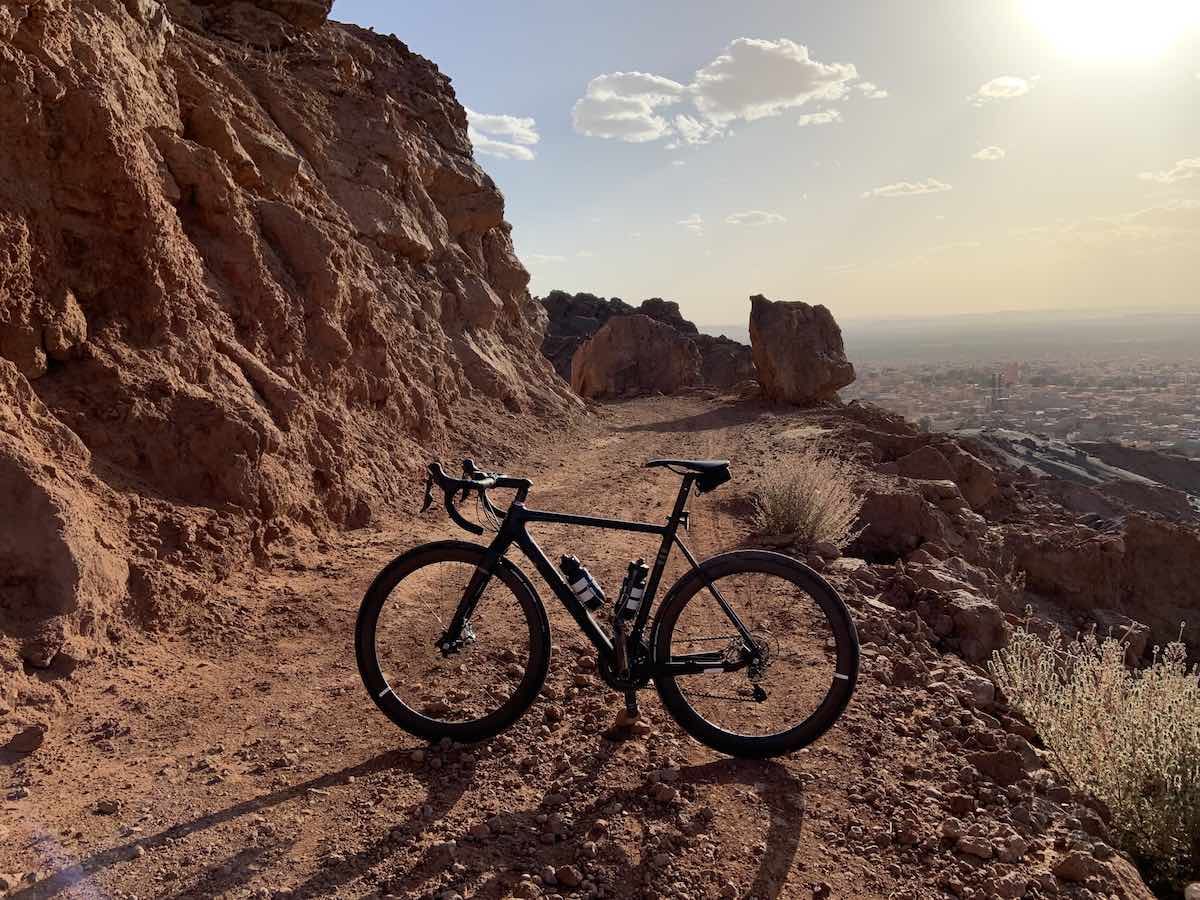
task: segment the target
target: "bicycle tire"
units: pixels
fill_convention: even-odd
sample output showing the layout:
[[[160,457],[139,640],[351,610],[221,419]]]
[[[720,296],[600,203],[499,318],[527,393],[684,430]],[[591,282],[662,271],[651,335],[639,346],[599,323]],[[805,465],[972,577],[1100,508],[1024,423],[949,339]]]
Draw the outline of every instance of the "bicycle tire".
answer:
[[[512,696],[494,712],[480,718],[464,722],[449,721],[429,715],[405,702],[388,682],[378,655],[377,634],[380,615],[395,589],[416,572],[442,563],[456,563],[479,566],[487,551],[479,545],[462,541],[442,541],[419,546],[397,557],[378,574],[366,592],[359,610],[355,632],[356,656],[360,676],[375,705],[397,726],[415,736],[432,740],[447,738],[462,742],[476,742],[495,736],[514,724],[534,702],[544,683],[550,664],[550,627],[545,608],[527,577],[509,560],[501,558],[493,577],[512,593],[513,602],[519,605],[528,628],[528,653],[524,670]],[[439,634],[431,633],[420,637],[432,648]]]
[[[849,611],[835,590],[813,570],[793,558],[767,551],[745,550],[718,555],[702,562],[699,567],[683,576],[669,591],[654,620],[650,639],[655,661],[660,663],[670,659],[673,633],[681,615],[694,599],[708,596],[707,585],[721,579],[744,574],[762,574],[784,579],[792,583],[814,601],[824,615],[836,644],[836,662],[830,663],[833,670],[828,689],[818,707],[802,721],[783,731],[767,735],[749,735],[728,730],[712,723],[693,706],[678,683],[679,678],[691,678],[696,676],[657,675],[654,680],[663,704],[678,724],[699,741],[713,749],[736,757],[767,758],[794,752],[816,741],[837,721],[850,701],[856,685],[859,665],[859,646],[855,627]]]

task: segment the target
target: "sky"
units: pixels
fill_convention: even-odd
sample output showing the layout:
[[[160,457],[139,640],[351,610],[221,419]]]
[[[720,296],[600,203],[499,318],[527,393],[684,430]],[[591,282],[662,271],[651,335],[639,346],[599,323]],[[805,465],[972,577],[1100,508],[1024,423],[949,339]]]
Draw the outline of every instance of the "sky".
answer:
[[[601,4],[570,0],[454,1],[335,0],[333,17],[394,34],[445,71],[470,116],[477,159],[503,189],[516,246],[538,296],[556,288],[638,301],[651,295],[677,300],[687,316],[705,327],[745,321],[749,294],[826,304],[841,320],[1020,310],[1200,309],[1200,0],[841,0],[836,4],[775,0],[614,0]]]

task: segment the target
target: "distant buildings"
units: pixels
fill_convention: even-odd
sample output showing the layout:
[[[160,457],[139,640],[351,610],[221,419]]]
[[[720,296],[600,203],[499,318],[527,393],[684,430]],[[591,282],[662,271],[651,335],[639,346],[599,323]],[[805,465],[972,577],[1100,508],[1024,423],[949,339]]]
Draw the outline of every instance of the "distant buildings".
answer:
[[[1200,361],[1159,360],[1133,356],[1106,360],[1061,362],[993,361],[967,366],[945,363],[908,363],[893,365],[860,365],[858,381],[842,392],[845,399],[866,399],[939,431],[986,427],[1009,428],[1066,440],[1111,440],[1132,445],[1171,450],[1200,458]]]

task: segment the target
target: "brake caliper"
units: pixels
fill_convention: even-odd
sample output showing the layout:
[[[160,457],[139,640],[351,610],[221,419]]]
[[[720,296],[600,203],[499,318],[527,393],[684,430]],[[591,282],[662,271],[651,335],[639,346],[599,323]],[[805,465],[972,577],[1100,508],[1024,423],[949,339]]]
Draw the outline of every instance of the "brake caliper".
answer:
[[[445,635],[438,641],[437,646],[443,657],[448,657],[461,651],[463,647],[475,641],[476,637],[469,621],[465,622],[458,638],[454,639],[450,638]]]

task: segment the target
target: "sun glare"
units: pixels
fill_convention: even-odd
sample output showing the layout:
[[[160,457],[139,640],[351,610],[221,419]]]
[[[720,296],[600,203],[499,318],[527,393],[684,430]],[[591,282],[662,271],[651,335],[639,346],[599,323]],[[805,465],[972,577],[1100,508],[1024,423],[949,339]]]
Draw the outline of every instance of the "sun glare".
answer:
[[[1027,15],[1063,52],[1075,56],[1139,59],[1153,58],[1163,53],[1188,30],[1200,25],[1200,0],[1025,0]]]

